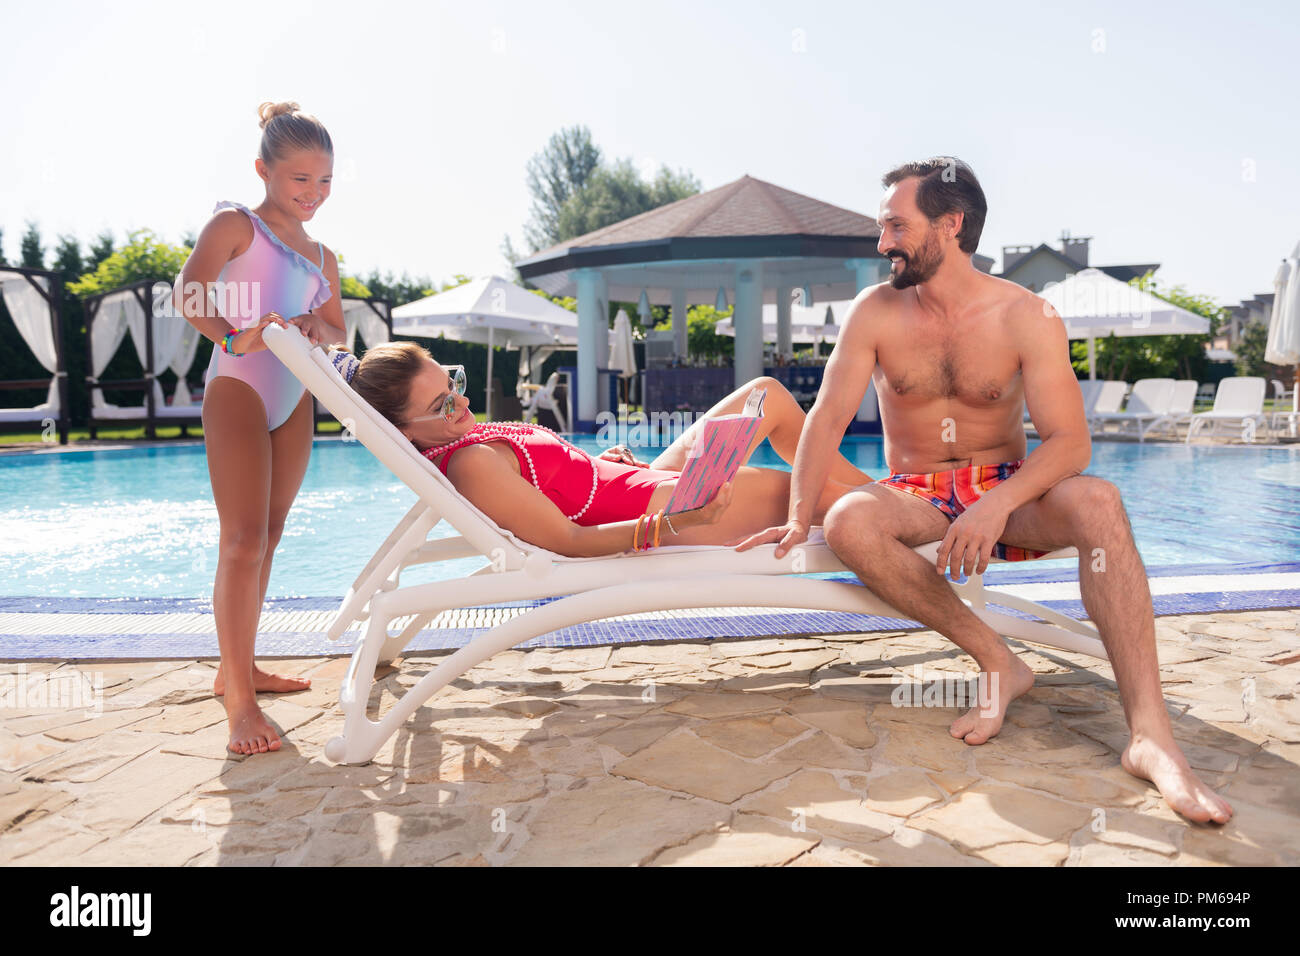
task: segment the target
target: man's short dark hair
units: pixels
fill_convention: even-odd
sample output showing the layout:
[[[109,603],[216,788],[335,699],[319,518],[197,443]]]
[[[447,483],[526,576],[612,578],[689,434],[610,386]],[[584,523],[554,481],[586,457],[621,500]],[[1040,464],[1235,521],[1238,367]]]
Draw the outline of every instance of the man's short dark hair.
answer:
[[[949,212],[962,212],[963,224],[957,235],[960,250],[968,255],[976,252],[986,217],[987,205],[983,191],[972,169],[964,162],[954,157],[934,157],[923,161],[906,163],[891,170],[882,177],[882,185],[887,188],[907,178],[916,177],[920,179],[916,194],[917,207],[933,222]]]

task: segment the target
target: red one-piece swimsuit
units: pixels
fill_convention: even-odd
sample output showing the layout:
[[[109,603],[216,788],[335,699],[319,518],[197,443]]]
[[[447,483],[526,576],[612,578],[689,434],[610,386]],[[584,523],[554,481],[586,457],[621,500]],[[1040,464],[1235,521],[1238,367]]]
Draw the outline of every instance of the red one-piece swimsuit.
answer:
[[[452,455],[463,447],[490,441],[504,441],[515,452],[522,476],[533,484],[571,520],[583,526],[630,520],[645,514],[655,488],[662,482],[681,477],[678,472],[639,467],[625,463],[596,458],[566,441],[547,428],[523,423],[478,423],[469,433],[452,443],[426,450],[422,454],[436,464],[445,476]]]

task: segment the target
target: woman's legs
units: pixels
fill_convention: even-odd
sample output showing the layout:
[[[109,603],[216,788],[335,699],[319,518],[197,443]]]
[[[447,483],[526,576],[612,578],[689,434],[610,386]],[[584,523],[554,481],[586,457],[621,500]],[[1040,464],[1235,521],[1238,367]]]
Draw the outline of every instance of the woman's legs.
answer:
[[[684,529],[680,535],[672,536],[666,524],[661,526],[660,545],[730,545],[767,528],[782,525],[787,520],[791,473],[783,470],[742,465],[733,482],[732,501],[719,520],[712,524]],[[812,525],[820,525],[830,507],[842,496],[858,487],[828,479],[812,516]],[[646,512],[651,514],[666,506],[676,482],[669,480],[656,487]]]
[[[653,461],[651,468],[681,471],[684,467],[692,444],[699,433],[704,420],[741,412],[747,397],[754,387],[768,389],[764,404],[764,415],[756,435],[746,453],[745,462],[766,437],[777,454],[792,466],[806,414],[785,387],[776,378],[762,377],[747,383],[719,402],[680,436]],[[828,480],[854,487],[872,482],[873,478],[858,469],[838,452],[832,462]]]
[[[220,525],[219,557],[214,585],[213,602],[225,687],[225,701],[230,731],[229,751],[246,754],[280,749],[280,739],[258,708],[253,678],[254,647],[261,606],[258,587],[268,539],[267,525],[271,480],[271,446],[262,399],[247,383],[226,376],[215,376],[207,383],[202,413],[207,463]]]
[[[264,603],[275,551],[281,539],[287,515],[300,488],[311,453],[313,406],[310,393],[305,393],[289,419],[269,434],[270,448],[270,486],[268,499],[267,542],[259,579],[259,610]],[[310,688],[310,679],[270,673],[262,670],[252,662],[252,679],[256,692],[292,692]],[[221,696],[224,692],[225,683],[223,670],[219,668],[214,684],[214,693]]]

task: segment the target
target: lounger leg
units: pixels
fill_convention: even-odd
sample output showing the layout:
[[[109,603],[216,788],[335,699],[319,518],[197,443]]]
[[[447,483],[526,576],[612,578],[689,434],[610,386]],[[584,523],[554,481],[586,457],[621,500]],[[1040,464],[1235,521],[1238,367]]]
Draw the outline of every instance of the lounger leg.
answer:
[[[382,734],[379,725],[367,718],[366,709],[372,688],[380,650],[388,638],[387,629],[389,619],[382,614],[372,612],[363,642],[354,654],[348,671],[340,687],[340,704],[345,716],[342,734],[329,740],[324,748],[326,757],[336,763],[366,763],[372,758],[390,734]]]
[[[388,637],[381,649],[378,658],[378,664],[386,664],[391,663],[420,631],[442,610],[417,615],[412,619],[399,635]]]

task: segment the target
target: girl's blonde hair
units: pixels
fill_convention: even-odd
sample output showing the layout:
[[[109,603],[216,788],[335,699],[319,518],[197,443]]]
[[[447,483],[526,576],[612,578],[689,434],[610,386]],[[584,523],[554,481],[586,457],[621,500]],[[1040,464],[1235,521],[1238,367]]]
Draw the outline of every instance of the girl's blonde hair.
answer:
[[[282,159],[291,152],[300,150],[313,151],[319,150],[333,156],[332,140],[322,123],[312,115],[302,112],[296,102],[263,102],[258,109],[261,127],[263,131],[259,153],[264,163],[269,164]]]
[[[425,360],[433,361],[433,357],[425,347],[413,341],[392,341],[369,347],[356,369],[350,383],[352,388],[382,416],[397,426],[404,423],[413,380],[420,371]],[[345,346],[338,345],[335,350],[350,352]]]

